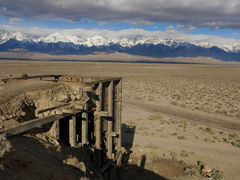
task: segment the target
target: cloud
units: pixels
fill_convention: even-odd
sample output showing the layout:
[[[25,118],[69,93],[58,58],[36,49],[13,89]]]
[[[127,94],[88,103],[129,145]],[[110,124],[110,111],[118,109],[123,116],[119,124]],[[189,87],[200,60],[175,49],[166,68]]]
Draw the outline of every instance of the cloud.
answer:
[[[129,23],[133,25],[140,26],[148,26],[153,25],[153,23],[149,21],[137,20],[139,21],[126,21]]]
[[[0,1],[0,16],[12,18],[19,18],[39,20],[63,20],[75,22],[80,22],[84,19],[101,23],[106,23],[127,22],[136,25],[149,25],[155,22],[180,24],[186,27],[190,24],[194,27],[208,27],[213,29],[220,28],[240,29],[240,23],[239,19],[240,15],[240,0],[170,0],[172,1],[166,0],[119,0],[74,0],[40,0],[42,1],[24,0],[19,1],[13,0]]]
[[[24,22],[24,21],[19,18],[10,18],[10,24],[19,25],[19,23]]]
[[[174,30],[174,26],[171,25],[167,27],[167,31]]]
[[[236,36],[240,34],[238,32],[234,32],[234,33],[231,34],[234,35]]]
[[[33,27],[16,27],[9,25],[0,25],[0,29],[3,30],[13,32],[20,32],[27,35],[34,37],[38,37],[45,36],[45,37],[56,32],[58,32],[62,34],[63,35],[74,35],[80,38],[87,38],[99,35],[105,38],[120,38],[124,37],[129,38],[134,38],[137,36],[153,37],[154,36],[158,37],[162,39],[171,39],[189,42],[198,43],[211,43],[216,45],[220,44],[233,45],[239,45],[240,47],[240,41],[239,39],[235,39],[227,38],[211,35],[203,35],[185,34],[185,31],[170,30],[162,31],[147,31],[139,28],[122,30],[120,31],[101,30],[95,29],[91,29],[89,30],[80,28],[74,29],[66,29],[62,30],[58,29],[52,29]]]
[[[194,30],[197,28],[191,25],[177,25],[176,29],[177,27],[177,29],[190,30]]]

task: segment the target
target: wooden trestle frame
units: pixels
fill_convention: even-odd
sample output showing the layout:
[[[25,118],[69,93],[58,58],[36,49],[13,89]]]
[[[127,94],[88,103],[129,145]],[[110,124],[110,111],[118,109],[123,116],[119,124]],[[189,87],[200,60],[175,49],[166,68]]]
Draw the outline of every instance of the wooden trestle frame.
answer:
[[[23,123],[21,126],[4,131],[7,135],[9,137],[47,123],[53,122],[52,128],[56,139],[62,138],[68,141],[69,144],[73,147],[81,143],[82,147],[92,150],[94,157],[93,161],[100,173],[104,173],[112,164],[119,166],[121,162],[122,149],[121,142],[121,116],[122,94],[122,78],[120,77],[113,78],[109,77],[82,77],[78,76],[56,75],[29,76],[25,73],[22,77],[16,78],[3,79],[2,82],[26,81],[26,80],[46,82],[52,82],[68,84],[77,91],[74,93],[78,94],[78,98],[74,101],[57,106],[44,109],[37,109],[35,113],[39,118]],[[45,113],[49,111],[48,115]]]

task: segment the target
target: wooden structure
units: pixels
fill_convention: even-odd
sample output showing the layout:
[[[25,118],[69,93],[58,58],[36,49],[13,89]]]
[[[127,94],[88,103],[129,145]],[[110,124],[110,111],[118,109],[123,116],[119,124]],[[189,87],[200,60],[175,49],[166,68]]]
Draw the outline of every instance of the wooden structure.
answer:
[[[4,131],[7,135],[9,137],[39,126],[52,122],[53,124],[52,128],[56,139],[60,138],[64,140],[72,146],[76,146],[80,143],[85,149],[91,150],[93,157],[93,161],[100,173],[104,173],[111,166],[119,166],[121,162],[122,149],[121,144],[121,115],[122,93],[122,78],[96,77],[81,77],[77,76],[55,75],[29,76],[25,74],[18,78],[3,79],[2,81],[6,83],[17,81],[24,81],[28,80],[45,82],[44,81],[69,84],[74,91],[75,95],[70,102],[60,104],[59,106],[51,107],[44,109],[37,109],[35,112],[37,118],[33,120],[24,123],[20,126],[9,130]],[[113,173],[109,173],[109,177],[114,177]]]

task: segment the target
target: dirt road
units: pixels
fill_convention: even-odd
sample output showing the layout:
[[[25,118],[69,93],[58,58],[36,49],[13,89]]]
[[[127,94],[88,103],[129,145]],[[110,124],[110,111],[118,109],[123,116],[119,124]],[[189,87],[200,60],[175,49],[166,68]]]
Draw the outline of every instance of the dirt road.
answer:
[[[238,133],[240,132],[240,120],[232,117],[218,115],[201,112],[191,111],[183,109],[163,106],[151,103],[152,102],[146,102],[138,100],[135,100],[127,97],[123,97],[123,104],[126,106],[134,107],[148,112],[156,113],[160,113],[177,118],[179,118],[183,120],[194,122],[207,126],[213,127],[219,129],[231,132]]]

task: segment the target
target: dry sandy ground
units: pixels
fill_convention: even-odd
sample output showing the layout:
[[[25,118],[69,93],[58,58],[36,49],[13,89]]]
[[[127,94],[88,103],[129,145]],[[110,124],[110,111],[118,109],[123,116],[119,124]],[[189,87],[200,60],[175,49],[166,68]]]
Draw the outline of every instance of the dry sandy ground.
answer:
[[[195,164],[199,160],[204,162],[209,168],[216,168],[224,171],[227,179],[238,179],[239,175],[240,161],[239,163],[240,149],[231,145],[231,144],[224,142],[223,138],[228,139],[233,133],[213,128],[189,121],[185,121],[185,119],[158,113],[153,113],[147,109],[137,109],[132,105],[125,104],[123,111],[123,122],[132,126],[135,127],[135,132],[133,146],[136,151],[141,151],[147,154],[153,154],[159,157],[175,158],[179,160],[183,160],[188,163]],[[128,141],[128,132],[125,132],[123,140]]]
[[[65,62],[34,62],[12,61],[0,61],[0,79],[10,77],[8,76],[17,77],[26,73],[30,75],[51,74],[62,74],[90,76],[106,76],[123,77],[123,123],[130,125],[136,129],[134,133],[126,131],[123,135],[126,144],[131,144],[129,137],[133,136],[133,151],[146,155],[146,168],[148,168],[148,157],[155,156],[183,160],[188,163],[195,164],[200,160],[204,162],[209,168],[217,168],[224,172],[225,179],[239,179],[240,175],[240,148],[236,146],[240,139],[238,130],[240,113],[239,109],[240,105],[240,98],[239,94],[240,84],[240,66],[200,65],[149,64],[91,63]],[[223,124],[211,122],[197,122],[199,119],[191,119],[176,115],[179,112],[194,115],[197,117],[208,117],[214,121],[218,119],[223,121]],[[172,112],[176,111],[175,114],[163,112],[153,108],[143,108],[147,104],[161,107],[170,108]],[[134,104],[129,102],[130,99],[137,100]],[[156,173],[164,177],[165,176],[156,170]]]

